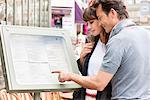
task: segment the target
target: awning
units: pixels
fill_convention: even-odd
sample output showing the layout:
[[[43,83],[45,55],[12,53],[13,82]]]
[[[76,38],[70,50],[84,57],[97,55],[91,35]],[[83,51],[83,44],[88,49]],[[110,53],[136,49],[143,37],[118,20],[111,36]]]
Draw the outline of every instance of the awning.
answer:
[[[52,8],[52,14],[59,15],[70,15],[71,11],[71,8],[65,8],[61,7],[63,8]]]
[[[84,23],[83,18],[83,12],[80,8],[76,2],[75,3],[75,23]]]

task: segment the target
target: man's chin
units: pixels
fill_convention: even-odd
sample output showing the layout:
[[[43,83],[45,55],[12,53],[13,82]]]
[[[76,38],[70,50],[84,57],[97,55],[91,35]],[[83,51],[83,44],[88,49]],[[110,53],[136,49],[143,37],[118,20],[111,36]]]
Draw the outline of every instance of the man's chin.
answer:
[[[105,29],[106,34],[107,33],[110,33],[110,31]]]

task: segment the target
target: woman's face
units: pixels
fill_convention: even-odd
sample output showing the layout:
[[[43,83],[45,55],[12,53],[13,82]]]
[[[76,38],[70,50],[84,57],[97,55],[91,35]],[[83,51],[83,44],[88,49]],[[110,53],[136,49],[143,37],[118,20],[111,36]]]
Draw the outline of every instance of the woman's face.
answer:
[[[96,36],[103,32],[103,29],[99,23],[97,19],[93,19],[93,20],[88,21],[89,27],[90,32],[91,30],[92,35]]]

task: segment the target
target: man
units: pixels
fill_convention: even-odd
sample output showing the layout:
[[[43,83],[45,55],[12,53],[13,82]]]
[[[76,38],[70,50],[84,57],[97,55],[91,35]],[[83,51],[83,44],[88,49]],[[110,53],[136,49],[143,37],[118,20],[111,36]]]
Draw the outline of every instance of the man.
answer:
[[[134,99],[143,100],[150,100],[150,51],[150,32],[140,27],[135,25],[135,23],[134,23],[128,19],[128,14],[126,10],[126,8],[122,1],[118,0],[98,0],[93,4],[96,8],[96,13],[99,21],[107,33],[110,33],[109,39],[107,44],[106,45],[106,54],[104,57],[103,62],[99,71],[97,75],[91,77],[81,76],[76,74],[56,71],[55,73],[59,73],[59,81],[61,82],[70,81],[74,81],[79,84],[83,86],[85,88],[95,89],[101,91],[106,87],[110,80],[111,80],[112,86],[112,100],[136,100]]]

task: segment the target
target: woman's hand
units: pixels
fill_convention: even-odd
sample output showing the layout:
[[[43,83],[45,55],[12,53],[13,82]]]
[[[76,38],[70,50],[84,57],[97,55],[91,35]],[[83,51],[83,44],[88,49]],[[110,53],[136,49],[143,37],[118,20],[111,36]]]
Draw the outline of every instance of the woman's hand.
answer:
[[[83,48],[80,54],[80,62],[83,63],[85,56],[89,53],[91,53],[93,46],[94,43],[90,42],[91,43],[86,43],[83,47]]]

